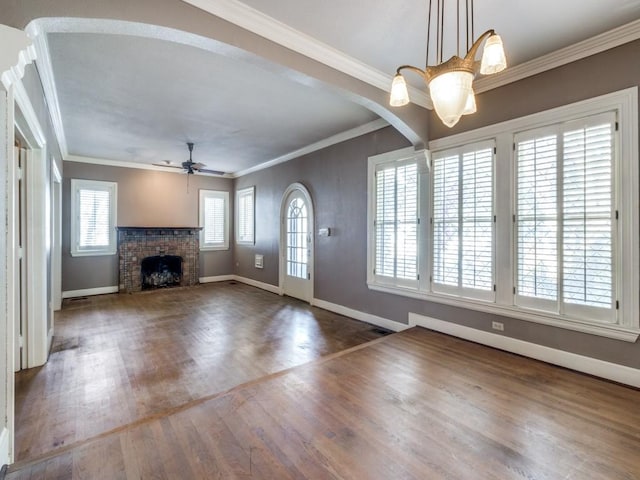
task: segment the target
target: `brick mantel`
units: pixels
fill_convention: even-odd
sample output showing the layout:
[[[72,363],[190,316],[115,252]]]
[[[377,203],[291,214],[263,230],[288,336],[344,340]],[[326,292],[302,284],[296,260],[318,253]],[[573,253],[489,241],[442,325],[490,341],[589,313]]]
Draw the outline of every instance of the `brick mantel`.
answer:
[[[199,277],[199,233],[202,227],[157,227],[117,226],[118,236],[119,274],[119,291],[128,293],[141,291],[142,287],[141,270],[141,262],[145,257],[160,255],[175,255],[183,258],[181,286],[197,285]]]

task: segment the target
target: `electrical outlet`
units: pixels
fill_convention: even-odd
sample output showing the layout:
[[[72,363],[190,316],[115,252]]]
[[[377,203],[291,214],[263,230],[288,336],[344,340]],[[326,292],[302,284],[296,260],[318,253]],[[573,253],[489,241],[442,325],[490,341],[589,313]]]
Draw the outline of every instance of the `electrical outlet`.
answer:
[[[492,329],[500,331],[504,331],[504,324],[500,322],[493,321],[492,324]]]

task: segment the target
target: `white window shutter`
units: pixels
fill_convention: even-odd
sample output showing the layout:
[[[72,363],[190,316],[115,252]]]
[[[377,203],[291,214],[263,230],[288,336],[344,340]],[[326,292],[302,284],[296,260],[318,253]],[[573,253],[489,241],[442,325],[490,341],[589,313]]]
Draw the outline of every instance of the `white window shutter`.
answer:
[[[432,236],[433,240],[432,289],[438,292],[489,300],[493,298],[494,271],[493,174],[494,152],[494,141],[464,146],[456,150],[436,153],[433,159],[433,215]]]
[[[417,282],[418,274],[418,167],[415,161],[407,162],[397,162],[383,165],[376,171],[375,244],[375,274],[400,281]]]

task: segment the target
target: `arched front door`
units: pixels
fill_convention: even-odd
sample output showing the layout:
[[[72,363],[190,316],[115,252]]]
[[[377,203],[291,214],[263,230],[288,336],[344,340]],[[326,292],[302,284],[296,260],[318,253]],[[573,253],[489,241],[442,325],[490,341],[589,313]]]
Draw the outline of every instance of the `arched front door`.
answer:
[[[309,302],[313,297],[313,208],[310,196],[307,190],[302,184],[297,183],[291,185],[284,193],[281,211],[280,285],[284,294]]]

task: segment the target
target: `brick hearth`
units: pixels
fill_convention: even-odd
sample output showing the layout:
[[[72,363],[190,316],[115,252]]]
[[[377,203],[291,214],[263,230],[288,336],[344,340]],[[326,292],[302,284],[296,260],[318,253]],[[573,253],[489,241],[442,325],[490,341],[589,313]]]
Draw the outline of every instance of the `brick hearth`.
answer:
[[[118,233],[119,275],[119,291],[128,293],[141,291],[142,287],[141,268],[141,263],[144,258],[157,255],[175,255],[183,258],[181,287],[195,285],[199,282],[199,235],[200,227],[117,227]]]

